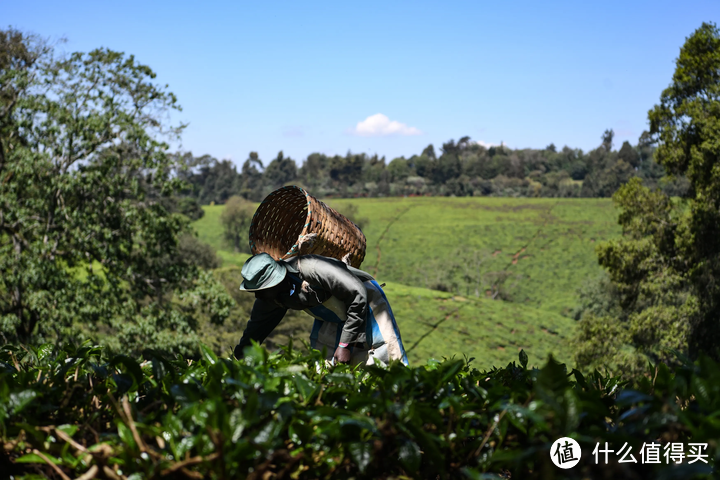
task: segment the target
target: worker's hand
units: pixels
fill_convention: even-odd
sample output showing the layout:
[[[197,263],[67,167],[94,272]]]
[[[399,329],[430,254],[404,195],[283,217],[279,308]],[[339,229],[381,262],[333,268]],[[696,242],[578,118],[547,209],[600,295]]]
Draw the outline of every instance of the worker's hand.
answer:
[[[244,357],[244,355],[243,348],[238,344],[234,349],[233,353],[235,358],[238,360],[242,360]]]
[[[350,362],[351,358],[351,353],[349,349],[350,348],[338,347],[335,352],[334,357],[337,362],[346,364]]]

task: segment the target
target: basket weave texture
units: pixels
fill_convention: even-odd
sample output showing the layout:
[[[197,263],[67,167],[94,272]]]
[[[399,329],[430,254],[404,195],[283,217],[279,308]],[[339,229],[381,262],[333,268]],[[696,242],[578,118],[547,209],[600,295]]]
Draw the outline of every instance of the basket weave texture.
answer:
[[[271,193],[262,202],[253,216],[249,233],[250,245],[252,254],[267,253],[277,260],[284,259],[297,255],[314,254],[340,259],[349,254],[349,265],[359,268],[365,257],[366,239],[360,228],[344,216],[306,192],[303,188],[296,186],[285,186]]]

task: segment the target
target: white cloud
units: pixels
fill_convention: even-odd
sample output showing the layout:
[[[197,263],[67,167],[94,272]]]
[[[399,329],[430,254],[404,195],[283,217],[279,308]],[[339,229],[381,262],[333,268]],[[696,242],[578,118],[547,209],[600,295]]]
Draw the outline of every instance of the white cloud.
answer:
[[[366,118],[364,121],[358,122],[356,126],[347,132],[355,135],[368,137],[375,136],[389,136],[393,135],[406,136],[420,135],[423,133],[418,129],[407,125],[394,120],[392,122],[385,114],[377,113]]]
[[[480,140],[481,141],[473,141],[472,143],[488,148],[495,146],[496,147],[501,145],[499,144],[493,143]]]

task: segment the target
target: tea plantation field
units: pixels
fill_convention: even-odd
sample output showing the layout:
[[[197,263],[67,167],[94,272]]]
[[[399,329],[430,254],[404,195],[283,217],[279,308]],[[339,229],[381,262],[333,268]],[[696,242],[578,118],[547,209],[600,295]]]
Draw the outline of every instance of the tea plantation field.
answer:
[[[249,255],[235,252],[225,241],[223,237],[223,227],[220,218],[224,205],[218,205],[216,206],[202,206],[205,213],[203,217],[192,224],[198,234],[198,238],[202,241],[212,246],[223,261],[223,266],[228,266],[235,265],[241,267]]]
[[[565,362],[570,360],[566,346],[575,322],[568,316],[577,302],[577,289],[586,281],[600,274],[595,252],[595,244],[620,234],[613,203],[607,199],[460,198],[417,197],[405,198],[331,200],[327,202],[342,211],[348,204],[356,205],[359,217],[370,219],[364,230],[368,247],[363,269],[375,275],[380,282],[387,282],[386,291],[399,324],[410,361],[424,363],[426,359],[465,355],[477,357],[478,364],[485,366],[505,364],[515,358],[521,347],[543,360],[550,351]],[[232,252],[223,241],[220,217],[223,206],[206,206],[205,216],[194,224],[200,239],[214,246],[226,266],[240,266],[249,255]]]
[[[359,215],[371,219],[365,230],[368,242],[367,256],[362,267],[380,280],[430,288],[441,287],[465,296],[491,296],[493,283],[501,282],[501,291],[513,302],[567,315],[575,305],[578,286],[601,272],[595,253],[596,243],[620,235],[616,211],[610,199],[453,198],[437,197],[416,198],[357,199],[332,201],[341,209],[344,204],[353,203],[358,206]]]
[[[568,350],[559,347],[566,343],[573,331],[575,321],[558,314],[508,302],[479,298],[456,296],[448,293],[388,282],[384,289],[391,303],[410,362],[415,365],[424,364],[429,358],[476,357],[475,363],[484,367],[502,366],[515,359],[521,349],[532,352],[535,366],[541,364],[551,352],[563,362],[571,362],[571,356]]]
[[[247,348],[243,361],[220,357],[204,346],[198,359],[173,358],[148,349],[139,357],[109,355],[100,347],[45,344],[38,347],[2,345],[0,355],[0,478],[35,479],[291,479],[299,480],[390,479],[585,479],[589,480],[682,479],[716,479],[720,406],[720,367],[706,356],[694,364],[684,361],[671,369],[664,364],[652,365],[632,386],[607,373],[579,371],[548,360],[541,369],[531,368],[524,350],[506,368],[477,368],[463,360],[429,361],[427,365],[356,368],[325,364],[320,353],[286,348],[272,354],[260,347]],[[577,466],[563,471],[552,465],[553,441],[570,436],[581,444]],[[602,444],[610,455],[604,462],[590,452]],[[655,461],[648,461],[650,444],[655,446]],[[630,458],[616,452],[622,448]]]

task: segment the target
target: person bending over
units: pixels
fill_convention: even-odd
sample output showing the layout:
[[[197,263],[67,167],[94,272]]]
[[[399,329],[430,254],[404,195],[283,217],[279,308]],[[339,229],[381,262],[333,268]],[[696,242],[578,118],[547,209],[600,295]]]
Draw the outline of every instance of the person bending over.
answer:
[[[285,261],[276,261],[268,253],[261,253],[248,259],[243,266],[241,290],[254,293],[256,298],[249,321],[239,343],[234,350],[235,358],[242,358],[244,348],[254,340],[260,343],[275,329],[289,309],[305,311],[315,318],[310,338],[311,347],[318,349],[327,348],[328,359],[343,363],[387,364],[391,360],[399,360],[408,365],[407,359],[398,328],[389,304],[381,287],[370,274],[347,265],[342,261],[317,255],[296,256]]]

